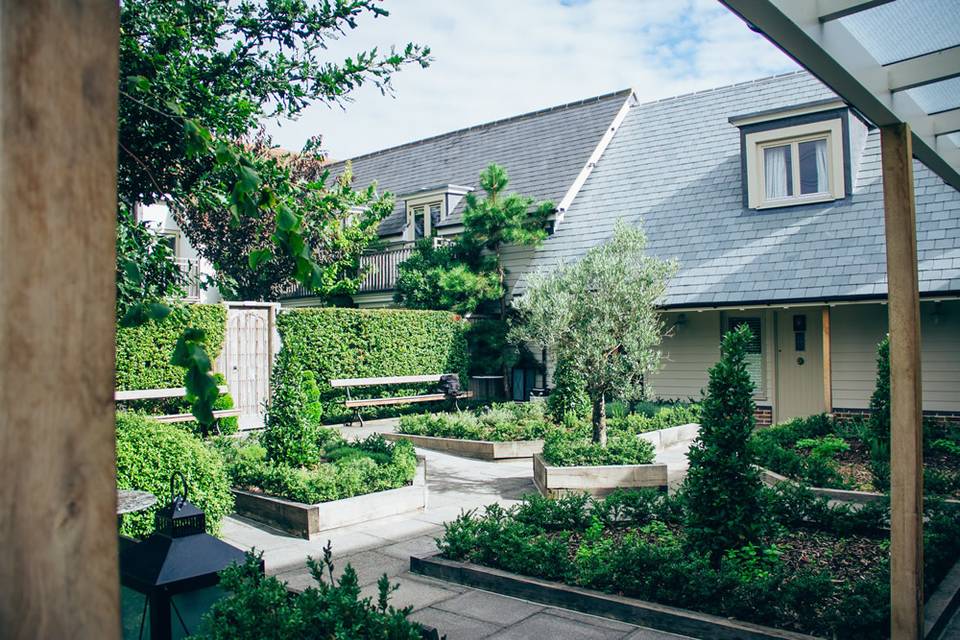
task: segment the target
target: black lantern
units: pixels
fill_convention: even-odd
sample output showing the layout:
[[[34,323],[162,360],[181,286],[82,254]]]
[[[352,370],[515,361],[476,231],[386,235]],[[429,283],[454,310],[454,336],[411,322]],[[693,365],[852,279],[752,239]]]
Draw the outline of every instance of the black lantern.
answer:
[[[156,533],[121,552],[120,562],[124,617],[124,637],[155,640],[184,638],[197,631],[202,615],[224,594],[218,586],[218,572],[234,563],[244,563],[244,552],[205,533],[205,513],[186,500],[187,484],[183,474],[175,473],[171,478],[171,503],[156,513]],[[175,485],[178,477],[182,488],[182,494],[175,493]]]

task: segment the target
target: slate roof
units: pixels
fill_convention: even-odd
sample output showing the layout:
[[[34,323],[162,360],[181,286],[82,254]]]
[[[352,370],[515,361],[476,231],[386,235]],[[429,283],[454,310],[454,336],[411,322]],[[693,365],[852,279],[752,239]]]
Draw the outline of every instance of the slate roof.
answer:
[[[525,269],[549,269],[560,261],[574,261],[590,247],[609,238],[617,218],[644,225],[652,254],[679,260],[679,272],[669,285],[666,306],[708,306],[737,303],[882,297],[886,294],[885,253],[879,134],[874,128],[866,137],[862,150],[853,149],[854,195],[832,203],[758,211],[744,208],[742,198],[739,130],[727,121],[731,115],[801,104],[836,96],[805,71],[633,106],[612,141],[554,233],[535,253]],[[960,293],[960,194],[919,163],[915,161],[920,286],[922,294]],[[524,291],[524,272],[520,276],[514,295]]]
[[[492,162],[507,168],[510,180],[508,190],[528,195],[539,201],[559,202],[575,180],[631,92],[625,90],[456,131],[353,158],[354,186],[361,189],[376,180],[379,192],[389,191],[398,198],[393,213],[381,223],[378,232],[382,236],[400,233],[405,223],[403,196],[440,185],[452,184],[478,188],[478,173]],[[442,224],[456,224],[460,219],[463,201]],[[345,164],[341,161],[330,166],[332,175],[338,175]]]

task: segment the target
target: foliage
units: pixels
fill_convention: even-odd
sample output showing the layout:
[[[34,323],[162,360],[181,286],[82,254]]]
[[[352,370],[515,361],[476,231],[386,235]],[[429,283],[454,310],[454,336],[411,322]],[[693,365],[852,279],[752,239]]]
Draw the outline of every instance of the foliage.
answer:
[[[314,504],[401,487],[410,484],[415,474],[417,461],[413,446],[406,442],[387,443],[378,433],[364,440],[347,445],[334,430],[320,428],[318,432],[317,457],[307,465],[298,466],[270,459],[266,449],[255,442],[238,443],[228,440],[219,440],[216,444],[225,462],[234,487],[256,489],[267,494],[307,504]]]
[[[327,42],[345,33],[362,14],[388,15],[374,0],[342,0],[314,4],[297,0],[234,3],[224,0],[122,2],[120,14],[119,200],[128,210],[136,203],[169,202],[175,211],[215,204],[231,213],[231,225],[253,218],[271,230],[272,248],[254,249],[248,256],[249,267],[254,270],[277,254],[291,260],[296,281],[313,291],[329,285],[331,256],[310,244],[311,236],[303,206],[312,206],[318,199],[303,197],[303,189],[329,196],[329,211],[343,211],[345,204],[331,202],[341,195],[336,188],[326,190],[325,178],[290,187],[284,175],[275,180],[276,164],[251,152],[248,141],[264,116],[295,117],[313,101],[341,105],[353,90],[367,82],[389,92],[392,74],[408,63],[429,64],[429,49],[411,44],[382,56],[376,49],[361,52],[339,64],[319,60]],[[183,379],[193,411],[205,429],[212,421],[210,360],[196,336],[183,336],[177,358],[188,366]],[[164,317],[168,311],[161,300],[146,298],[127,307],[122,324],[139,325]],[[126,280],[120,281],[125,290],[149,292],[142,273],[121,264]],[[304,153],[317,152],[318,138],[305,145]]]
[[[491,164],[479,174],[479,183],[486,195],[479,199],[473,192],[466,195],[463,216],[463,230],[451,244],[435,246],[431,238],[418,242],[414,255],[399,266],[394,300],[410,309],[450,310],[463,314],[473,313],[484,302],[500,301],[500,320],[505,319],[506,270],[502,263],[501,249],[506,244],[537,247],[547,238],[546,224],[554,209],[553,202],[534,203],[533,198],[505,192],[509,180],[506,170],[499,165]]]
[[[149,491],[158,497],[158,507],[168,503],[171,475],[179,471],[186,477],[189,487],[188,499],[205,512],[208,532],[217,533],[221,518],[232,512],[233,503],[229,479],[220,458],[196,436],[174,424],[165,424],[137,414],[118,411],[116,421],[117,488]],[[154,531],[155,507],[146,511],[124,515],[120,533],[142,539]]]
[[[145,300],[158,300],[183,295],[184,275],[173,259],[174,255],[169,246],[143,224],[136,222],[129,208],[121,204],[117,217],[116,264],[116,299],[117,319],[123,318],[132,307]]]
[[[578,263],[560,266],[550,273],[538,273],[530,276],[527,292],[513,303],[520,316],[520,321],[511,334],[515,341],[532,341],[550,348],[566,369],[566,374],[582,381],[593,406],[594,440],[603,445],[606,437],[606,417],[604,405],[606,397],[635,398],[643,395],[643,380],[657,369],[660,357],[658,346],[665,329],[656,305],[665,293],[666,283],[675,271],[676,264],[645,255],[646,237],[642,231],[618,222],[611,240],[606,244],[590,249]]]
[[[520,354],[518,348],[507,340],[508,327],[507,323],[494,319],[475,319],[470,321],[469,328],[466,335],[469,351],[469,375],[498,375],[505,371],[509,370],[518,362]]]
[[[638,434],[688,424],[700,422],[701,407],[698,403],[685,404],[679,403],[667,404],[644,403],[638,407],[638,412],[610,418],[609,423],[611,429]]]
[[[883,551],[887,534],[879,529],[887,521],[889,505],[835,506],[801,486],[792,485],[762,492],[764,516],[778,524],[766,538],[725,551],[716,563],[708,551],[692,543],[682,527],[684,500],[650,490],[617,492],[603,499],[576,495],[550,501],[534,494],[508,510],[496,504],[466,512],[446,524],[437,548],[447,558],[650,601],[826,637],[871,639],[886,637],[889,632],[888,559]],[[960,552],[960,541],[948,536],[960,534],[960,519],[941,505],[927,505],[925,571],[931,571],[928,588],[940,581]],[[806,547],[828,544],[823,554],[805,555],[802,545],[790,560],[786,559],[787,548],[797,537],[808,540]],[[866,546],[872,550],[868,559],[859,554]],[[845,554],[831,559],[834,548]]]
[[[591,411],[591,403],[590,398],[587,394],[583,381],[573,369],[570,363],[564,360],[558,360],[554,369],[553,378],[553,388],[547,400],[550,413],[556,421],[561,422],[566,420],[577,421],[588,418]]]
[[[870,399],[870,416],[868,421],[873,437],[880,442],[889,443],[890,435],[890,372],[889,349],[889,336],[885,336],[878,344],[876,363],[877,370],[875,388]]]
[[[351,188],[352,174],[349,164],[335,179],[330,179],[322,156],[315,154],[279,155],[259,136],[249,145],[261,180],[279,198],[289,202],[292,210],[301,220],[303,239],[310,248],[319,269],[319,278],[314,281],[313,294],[329,300],[339,295],[356,293],[364,276],[359,267],[360,254],[375,239],[377,225],[393,208],[393,197],[377,195],[373,187],[358,191]],[[215,266],[215,277],[218,288],[225,297],[242,300],[275,300],[294,287],[297,267],[295,254],[274,250],[274,228],[259,216],[235,217],[217,196],[216,191],[207,191],[205,184],[223,179],[216,170],[212,175],[200,179],[189,201],[175,206],[174,213],[180,227],[201,256]]]
[[[376,601],[362,597],[356,571],[348,563],[339,579],[335,579],[331,547],[328,542],[321,562],[308,558],[311,575],[318,585],[308,587],[298,595],[288,593],[285,583],[273,576],[265,576],[261,569],[262,554],[248,553],[245,563],[232,565],[220,573],[220,586],[228,594],[216,602],[205,616],[201,633],[193,637],[199,640],[296,640],[303,638],[321,638],[335,640],[352,640],[356,638],[381,638],[391,640],[421,640],[421,628],[418,623],[408,620],[411,608],[396,609],[388,602],[397,585],[391,585],[385,573],[379,580]]]
[[[550,431],[556,428],[547,417],[545,403],[536,400],[525,403],[508,403],[496,404],[470,412],[405,415],[400,418],[398,432],[407,434],[437,437],[492,441],[513,441],[541,439]]]
[[[456,373],[465,381],[467,365],[466,322],[450,313],[384,309],[368,310],[324,308],[290,310],[279,315],[277,324],[283,343],[280,356],[273,372],[275,385],[298,384],[303,371],[311,372],[320,390],[324,419],[333,420],[349,416],[343,405],[344,393],[329,386],[330,379]],[[367,387],[359,392],[373,394],[409,395],[426,391],[424,386],[403,387],[395,385],[387,387]]]
[[[424,238],[416,242],[413,253],[398,266],[394,297],[395,302],[409,309],[448,310],[461,314],[470,314],[484,303],[501,297],[503,293],[499,286],[496,273],[492,268],[489,256],[478,257],[479,266],[472,266],[465,261],[459,244],[453,243],[435,245],[433,238]]]
[[[219,355],[223,344],[226,326],[226,309],[221,305],[184,304],[176,307],[165,319],[134,327],[118,327],[116,337],[116,389],[124,390],[183,387],[184,369],[171,363],[171,355],[182,332],[190,327],[204,331],[203,344],[208,355],[214,359]]]
[[[565,467],[580,466],[639,464],[649,464],[653,462],[655,454],[652,444],[631,433],[615,431],[609,436],[606,445],[602,445],[575,431],[555,431],[548,434],[544,443],[543,456],[548,465]]]
[[[688,451],[689,469],[682,488],[688,505],[686,525],[688,535],[697,548],[709,553],[715,561],[728,550],[756,542],[763,526],[760,503],[761,483],[747,444],[755,425],[752,381],[745,360],[746,347],[752,337],[749,328],[745,325],[723,336],[721,360],[709,370],[708,390],[702,402],[700,434]]]
[[[275,370],[283,370],[287,375],[273,375],[271,382],[271,401],[267,412],[265,429],[260,438],[271,461],[292,466],[302,466],[310,464],[318,459],[321,447],[330,439],[330,430],[321,428],[323,409],[320,399],[320,391],[314,372],[303,369],[299,363],[292,359],[290,351],[281,349],[275,364]]]
[[[846,489],[851,487],[839,473],[835,459],[836,454],[849,449],[849,445],[841,436],[850,436],[860,431],[859,423],[848,421],[837,421],[825,414],[796,418],[755,432],[751,438],[750,449],[759,465],[777,473],[821,487]]]

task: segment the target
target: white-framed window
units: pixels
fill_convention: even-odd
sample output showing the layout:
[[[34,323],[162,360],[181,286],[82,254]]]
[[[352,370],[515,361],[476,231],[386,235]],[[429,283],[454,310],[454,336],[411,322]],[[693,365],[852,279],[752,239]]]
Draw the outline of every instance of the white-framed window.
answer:
[[[830,201],[843,198],[845,192],[842,126],[840,118],[831,120],[750,133],[745,136],[747,175],[748,203],[750,208],[760,209]]]
[[[407,219],[404,231],[404,240],[414,241],[431,235],[441,220],[443,206],[441,200],[432,202],[407,202]]]

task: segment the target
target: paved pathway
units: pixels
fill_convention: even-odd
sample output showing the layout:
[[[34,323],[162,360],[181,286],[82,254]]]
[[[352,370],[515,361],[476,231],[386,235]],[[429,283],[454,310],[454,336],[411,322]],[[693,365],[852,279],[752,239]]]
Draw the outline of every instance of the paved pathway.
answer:
[[[436,627],[451,640],[501,640],[535,638],[542,640],[679,640],[679,636],[507,597],[409,573],[409,556],[436,552],[434,538],[442,533],[442,522],[455,518],[461,511],[496,502],[507,505],[516,503],[523,494],[533,491],[531,461],[493,463],[467,459],[427,450],[417,450],[427,457],[428,507],[424,512],[388,518],[334,530],[312,542],[294,538],[235,515],[224,520],[223,538],[239,547],[263,550],[267,572],[285,580],[291,588],[301,589],[313,583],[305,564],[306,556],[322,557],[322,548],[328,539],[332,542],[337,574],[349,562],[357,572],[364,595],[376,596],[376,581],[384,572],[400,587],[391,600],[395,606],[414,606],[413,619]],[[660,459],[670,465],[671,485],[676,484],[686,464],[682,449],[666,451]],[[343,429],[347,437],[361,437],[373,432],[392,430],[393,421],[371,421],[364,428]]]

